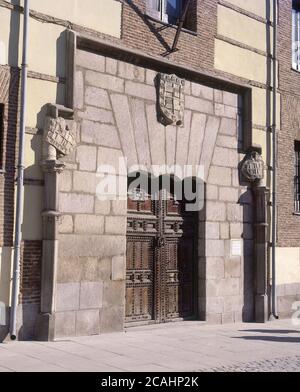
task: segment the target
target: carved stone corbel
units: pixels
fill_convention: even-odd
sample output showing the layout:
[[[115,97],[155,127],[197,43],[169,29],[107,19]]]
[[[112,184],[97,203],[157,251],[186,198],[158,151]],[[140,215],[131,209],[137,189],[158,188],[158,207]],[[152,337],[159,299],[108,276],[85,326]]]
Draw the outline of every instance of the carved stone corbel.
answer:
[[[41,312],[37,334],[37,338],[44,340],[53,340],[54,319],[53,318],[55,302],[55,289],[57,266],[58,244],[58,224],[60,216],[59,207],[59,184],[58,186],[59,174],[65,169],[65,163],[60,159],[70,154],[76,145],[75,136],[75,123],[73,117],[73,111],[64,107],[48,104],[48,112],[45,121],[43,140],[43,159],[40,163],[44,173],[44,209],[42,213],[43,225],[43,251],[42,268],[41,291]]]

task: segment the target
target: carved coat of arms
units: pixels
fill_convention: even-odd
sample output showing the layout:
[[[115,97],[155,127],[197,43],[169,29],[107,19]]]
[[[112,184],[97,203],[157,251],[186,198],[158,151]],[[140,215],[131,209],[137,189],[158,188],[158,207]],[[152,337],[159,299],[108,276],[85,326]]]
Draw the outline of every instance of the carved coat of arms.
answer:
[[[264,177],[264,169],[265,167],[264,162],[260,154],[256,151],[252,151],[244,162],[241,169],[243,175],[248,181],[253,182],[262,180]]]
[[[61,117],[55,118],[47,117],[45,127],[45,141],[56,148],[59,153],[65,156],[70,154],[71,151],[75,148],[76,142],[72,132],[74,131],[70,128],[65,119]]]
[[[185,81],[173,74],[172,75],[164,74],[160,74],[159,83],[159,105],[161,121],[166,125],[183,125],[184,113],[184,93]]]

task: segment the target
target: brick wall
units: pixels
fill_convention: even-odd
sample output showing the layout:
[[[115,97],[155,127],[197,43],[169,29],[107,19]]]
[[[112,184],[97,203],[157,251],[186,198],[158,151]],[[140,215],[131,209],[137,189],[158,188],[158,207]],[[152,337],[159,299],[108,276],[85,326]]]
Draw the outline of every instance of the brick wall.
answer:
[[[299,247],[300,241],[300,216],[293,215],[294,209],[294,139],[299,139],[300,121],[300,93],[299,89],[300,81],[300,74],[292,69],[292,0],[279,2],[279,29],[278,46],[279,68],[279,88],[281,96],[281,119],[280,130],[278,138],[278,232],[278,245],[284,247]]]
[[[17,161],[18,143],[18,123],[19,101],[19,84],[20,80],[19,73],[19,69],[6,66],[0,66],[0,104],[4,105],[2,141],[2,157],[1,161],[3,170],[0,174],[0,247],[13,247],[14,217],[15,183]],[[40,277],[42,245],[40,241],[25,241],[22,247],[22,251],[20,299],[20,304],[39,304],[40,300]]]
[[[3,131],[2,150],[3,154],[2,159],[3,164],[2,166],[3,172],[0,173],[0,247],[11,247],[13,243],[13,235],[14,199],[14,188],[15,168],[17,145],[17,133],[18,101],[19,79],[19,69],[4,66],[0,66],[0,103],[4,105],[4,112],[3,123],[4,127]]]
[[[20,302],[22,305],[33,304],[40,304],[41,278],[41,271],[42,249],[42,241],[23,241],[22,252],[21,272],[20,285]]]
[[[194,13],[191,23],[197,32],[196,36],[187,32],[182,31],[178,45],[178,52],[169,55],[166,57],[179,63],[203,69],[213,69],[214,61],[214,37],[217,32],[217,1],[213,0],[192,0],[190,8]],[[123,4],[122,37],[123,43],[133,48],[137,48],[149,54],[162,55],[166,53],[172,46],[176,32],[174,28],[168,27],[162,28],[162,24],[151,21],[145,16],[145,0],[123,0]]]

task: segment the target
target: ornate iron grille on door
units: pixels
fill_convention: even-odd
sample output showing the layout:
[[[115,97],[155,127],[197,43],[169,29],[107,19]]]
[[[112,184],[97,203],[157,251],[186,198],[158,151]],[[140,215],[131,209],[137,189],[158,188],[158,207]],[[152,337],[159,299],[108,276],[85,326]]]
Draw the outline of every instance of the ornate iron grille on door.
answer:
[[[172,195],[167,195],[165,190],[161,190],[156,200],[151,200],[151,196],[144,192],[133,199],[128,199],[127,259],[126,290],[126,320],[127,324],[135,322],[166,322],[178,319],[192,319],[196,317],[196,286],[197,278],[196,267],[197,253],[196,249],[197,231],[197,214],[185,211],[185,201],[176,201]]]

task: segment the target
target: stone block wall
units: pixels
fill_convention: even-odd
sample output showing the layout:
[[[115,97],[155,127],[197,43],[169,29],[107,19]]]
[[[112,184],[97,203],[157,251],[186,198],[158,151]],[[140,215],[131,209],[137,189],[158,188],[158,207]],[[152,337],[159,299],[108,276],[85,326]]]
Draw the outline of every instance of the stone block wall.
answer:
[[[300,283],[290,283],[286,284],[278,285],[277,289],[278,301],[277,306],[278,313],[280,318],[289,318],[299,309],[300,297]]]
[[[252,202],[245,187],[240,186],[238,176],[238,165],[243,156],[239,154],[240,141],[238,96],[224,91],[217,90],[186,80],[185,95],[185,115],[183,127],[164,126],[157,122],[155,77],[157,73],[152,70],[81,50],[76,51],[75,113],[78,129],[76,151],[65,160],[66,167],[59,180],[59,199],[60,211],[58,265],[57,272],[55,316],[55,336],[86,335],[122,330],[124,326],[125,297],[127,201],[99,201],[95,193],[100,180],[96,170],[103,165],[111,165],[118,168],[119,157],[128,158],[128,166],[142,165],[149,171],[152,165],[203,165],[206,188],[205,208],[199,214],[199,226],[203,227],[201,220],[206,222],[204,232],[199,234],[199,276],[194,278],[199,281],[199,317],[208,321],[222,323],[242,320],[244,309],[251,309],[252,297],[245,280],[244,271],[247,270],[247,280],[251,279],[252,260],[251,255],[252,242],[251,215]],[[231,239],[244,241],[244,256],[231,256]]]
[[[19,69],[7,66],[0,65],[0,102],[1,108],[0,123],[0,155],[1,153],[0,161],[0,303],[5,305],[7,309],[6,326],[0,326],[0,342],[6,337],[8,330],[11,275],[11,258],[13,242],[14,220],[15,177],[16,159],[16,153],[18,145],[17,136],[19,97]]]

